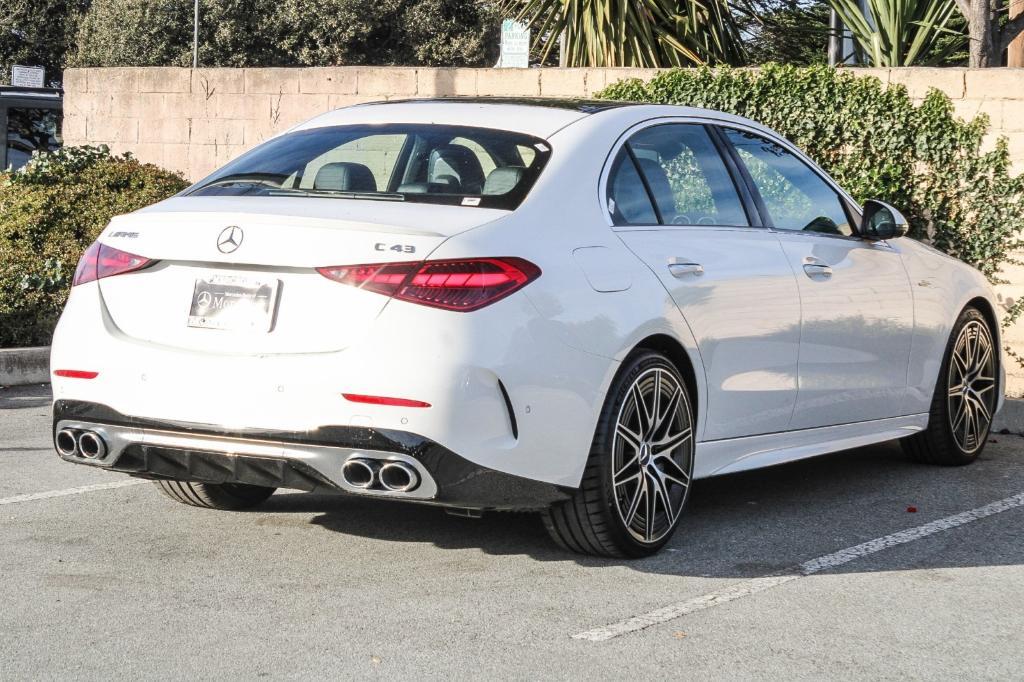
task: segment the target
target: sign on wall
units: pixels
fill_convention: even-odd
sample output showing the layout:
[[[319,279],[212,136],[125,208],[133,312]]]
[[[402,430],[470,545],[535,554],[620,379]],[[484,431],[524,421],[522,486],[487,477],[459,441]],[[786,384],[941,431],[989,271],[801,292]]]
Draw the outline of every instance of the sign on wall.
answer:
[[[12,68],[11,85],[15,87],[30,88],[41,88],[45,87],[45,71],[43,67],[31,67],[15,65]]]
[[[501,43],[500,56],[497,66],[508,68],[528,68],[529,62],[530,29],[527,25],[510,19],[505,19],[501,26]]]

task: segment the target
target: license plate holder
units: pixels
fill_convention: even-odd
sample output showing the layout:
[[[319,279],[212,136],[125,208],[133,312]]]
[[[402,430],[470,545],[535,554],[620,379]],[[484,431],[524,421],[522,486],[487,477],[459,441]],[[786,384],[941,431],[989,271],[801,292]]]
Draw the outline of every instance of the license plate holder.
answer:
[[[281,280],[260,280],[237,276],[212,276],[196,279],[194,288],[188,321],[188,327],[247,332],[266,333],[272,330]]]

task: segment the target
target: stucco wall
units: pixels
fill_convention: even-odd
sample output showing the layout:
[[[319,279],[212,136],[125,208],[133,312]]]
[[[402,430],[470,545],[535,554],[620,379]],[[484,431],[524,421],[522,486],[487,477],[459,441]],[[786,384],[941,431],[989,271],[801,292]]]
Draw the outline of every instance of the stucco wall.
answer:
[[[651,78],[657,70],[623,69],[475,69],[342,67],[335,68],[253,69],[119,68],[101,69],[72,69],[65,72],[65,144],[108,144],[114,152],[131,151],[137,158],[181,172],[195,180],[274,134],[319,113],[355,103],[387,99],[460,95],[588,97],[615,81],[629,77]],[[919,99],[933,86],[951,97],[958,114],[968,118],[983,112],[990,116],[993,135],[1006,135],[1016,168],[1024,169],[1024,69],[960,69],[900,68],[896,69],[855,69],[856,73],[875,76],[886,82],[905,84],[911,96]],[[1007,302],[1024,295],[1024,267],[1015,267],[1007,275],[1013,284],[999,288]],[[1008,332],[1007,341],[1024,353],[1024,326],[1022,322]],[[1024,370],[1011,365],[1015,393],[1024,393]]]

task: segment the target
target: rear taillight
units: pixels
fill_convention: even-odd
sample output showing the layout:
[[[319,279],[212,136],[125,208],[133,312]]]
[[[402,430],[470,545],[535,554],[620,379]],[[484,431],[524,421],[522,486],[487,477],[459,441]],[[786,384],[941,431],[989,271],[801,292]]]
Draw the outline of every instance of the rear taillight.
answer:
[[[526,260],[512,257],[496,258],[456,259],[415,262],[371,264],[317,268],[318,272],[333,280],[406,301],[453,311],[470,311],[479,309],[507,296],[540,276],[540,268]]]
[[[135,255],[100,243],[95,241],[83,254],[77,266],[73,280],[73,287],[107,277],[123,274],[141,269],[152,263],[150,259]]]

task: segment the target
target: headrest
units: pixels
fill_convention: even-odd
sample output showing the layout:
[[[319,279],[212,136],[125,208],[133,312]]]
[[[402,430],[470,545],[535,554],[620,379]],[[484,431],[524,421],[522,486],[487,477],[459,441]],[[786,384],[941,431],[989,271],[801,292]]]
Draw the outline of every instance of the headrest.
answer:
[[[431,152],[428,163],[428,182],[444,182],[451,184],[452,179],[456,180],[459,185],[453,185],[454,190],[470,194],[476,194],[481,192],[484,181],[484,176],[481,164],[475,154],[469,148],[459,145],[447,145],[436,148]]]
[[[315,177],[313,189],[318,190],[350,191],[357,192],[377,192],[377,187],[375,179],[369,168],[362,164],[350,162],[335,162],[326,164],[320,168]]]
[[[484,195],[503,195],[513,190],[519,184],[524,174],[525,168],[517,166],[497,167],[489,173],[485,182],[482,193]]]

